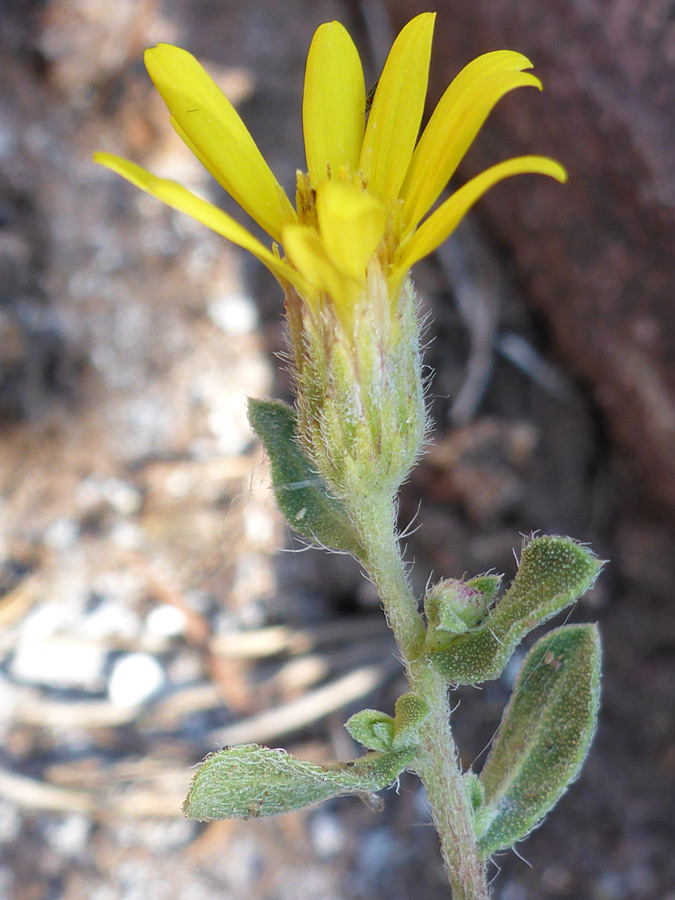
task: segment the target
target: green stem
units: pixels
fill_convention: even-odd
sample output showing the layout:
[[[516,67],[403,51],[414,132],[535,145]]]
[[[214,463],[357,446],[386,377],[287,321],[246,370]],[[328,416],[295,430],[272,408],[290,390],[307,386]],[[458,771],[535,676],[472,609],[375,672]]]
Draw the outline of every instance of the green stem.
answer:
[[[425,633],[425,626],[409,583],[396,534],[394,505],[391,501],[377,504],[364,500],[350,504],[367,556],[365,564],[369,574],[379,592],[389,624],[393,631],[405,666],[411,689],[424,698],[430,707],[430,714],[423,727],[420,753],[416,769],[426,789],[435,825],[439,835],[444,864],[452,890],[453,900],[487,900],[488,894],[484,863],[478,855],[471,812],[464,788],[463,778],[450,726],[450,712],[447,684],[441,676],[435,673],[420,655]]]

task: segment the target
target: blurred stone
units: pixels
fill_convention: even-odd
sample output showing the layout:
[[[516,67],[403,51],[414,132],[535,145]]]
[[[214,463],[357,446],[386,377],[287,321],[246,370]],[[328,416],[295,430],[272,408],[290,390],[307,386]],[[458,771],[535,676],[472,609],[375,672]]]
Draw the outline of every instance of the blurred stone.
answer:
[[[98,691],[104,686],[103,671],[107,653],[106,648],[96,644],[78,640],[66,635],[54,635],[41,640],[24,632],[10,664],[10,671],[13,677],[30,683],[66,688],[77,688],[89,691]]]
[[[152,635],[156,637],[173,637],[184,633],[186,628],[187,618],[184,612],[175,606],[166,604],[162,604],[151,609],[146,618],[145,622],[147,631]]]
[[[186,819],[182,817],[161,821],[149,819],[145,820],[127,820],[117,824],[116,835],[117,839],[124,848],[134,848],[143,847],[158,853],[165,853],[182,849],[194,836],[195,831],[199,828],[198,823]]]
[[[72,857],[81,857],[87,845],[92,827],[92,821],[85,815],[73,814],[57,819],[50,820],[45,823],[46,838],[51,847],[60,854]]]
[[[130,604],[140,596],[138,583],[131,573],[120,572],[118,573],[102,573],[96,580],[96,584],[91,586],[95,607],[81,617],[74,630],[77,634],[92,638],[98,642],[133,639],[140,634],[142,625],[139,615]]]
[[[48,526],[44,533],[44,542],[50,549],[61,552],[71,549],[79,538],[80,532],[79,524],[74,520],[63,517],[59,517]]]
[[[134,514],[139,510],[141,502],[141,495],[132,485],[117,478],[110,477],[102,478],[96,475],[92,475],[82,481],[78,487],[77,496],[78,503],[84,510],[96,508],[101,503],[107,503],[113,510],[121,515],[129,516]]]
[[[121,707],[139,705],[146,701],[161,689],[165,680],[164,670],[155,657],[142,653],[134,653],[121,656],[116,662],[108,682],[108,694],[112,703]]]
[[[314,849],[320,858],[326,859],[336,856],[343,850],[345,842],[345,835],[341,824],[334,814],[323,811],[312,816],[309,823],[310,835]]]
[[[219,296],[212,300],[208,307],[208,314],[211,321],[226,333],[235,336],[247,335],[254,330],[258,323],[257,311],[251,298],[242,294],[235,294],[231,293]]]

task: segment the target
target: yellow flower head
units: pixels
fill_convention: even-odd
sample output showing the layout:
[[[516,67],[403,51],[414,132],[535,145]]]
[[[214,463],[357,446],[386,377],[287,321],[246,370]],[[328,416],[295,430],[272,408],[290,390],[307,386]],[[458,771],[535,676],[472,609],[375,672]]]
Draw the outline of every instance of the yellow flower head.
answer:
[[[418,141],[425,101],[435,13],[423,13],[409,22],[394,41],[368,114],[362,64],[349,34],[339,22],[324,23],[315,33],[307,59],[303,105],[303,118],[307,173],[298,173],[297,200],[295,211],[233,106],[190,53],[163,43],[145,52],[147,70],[169,109],[174,129],[216,180],[270,236],[275,245],[268,248],[225,212],[173,181],[156,177],[131,162],[107,153],[96,153],[94,159],[174,208],[186,213],[258,257],[287,289],[291,285],[311,307],[330,302],[341,315],[365,292],[369,267],[376,266],[385,277],[391,298],[396,298],[410,266],[439,246],[456,227],[469,208],[495,183],[508,176],[529,172],[545,174],[563,182],[567,175],[556,161],[538,156],[523,156],[500,163],[474,178],[431,211],[493,106],[511,89],[528,85],[542,88],[538,79],[526,71],[532,63],[513,51],[490,52],[469,63],[449,85]]]

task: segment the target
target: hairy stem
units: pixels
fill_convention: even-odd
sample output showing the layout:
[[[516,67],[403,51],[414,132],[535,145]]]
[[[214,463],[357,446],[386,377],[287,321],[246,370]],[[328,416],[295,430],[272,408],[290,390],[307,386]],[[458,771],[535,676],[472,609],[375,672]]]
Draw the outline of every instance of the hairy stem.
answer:
[[[367,557],[364,564],[379,593],[389,623],[395,635],[411,688],[426,700],[431,711],[423,727],[420,753],[416,769],[426,789],[435,825],[439,835],[444,864],[452,890],[453,900],[487,900],[488,894],[484,865],[478,854],[471,812],[464,788],[463,779],[451,730],[447,683],[420,656],[425,633],[424,623],[408,580],[395,529],[395,508],[392,502],[377,504],[365,500],[350,504]]]

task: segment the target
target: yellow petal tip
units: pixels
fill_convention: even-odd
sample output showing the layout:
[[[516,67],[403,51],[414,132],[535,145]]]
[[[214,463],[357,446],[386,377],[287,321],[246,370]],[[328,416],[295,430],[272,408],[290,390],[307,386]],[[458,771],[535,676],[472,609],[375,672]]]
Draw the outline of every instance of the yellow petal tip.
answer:
[[[337,20],[332,20],[329,22],[323,23],[317,28],[315,32],[315,36],[320,33],[325,33],[329,31],[335,30],[339,30],[341,32],[347,32],[346,28]]]
[[[152,47],[146,48],[144,52],[144,59],[151,58],[151,57],[163,52],[175,52],[186,53],[188,52],[174,45],[164,42],[158,42]]]
[[[146,69],[148,69],[154,57],[156,57],[158,53],[160,53],[163,47],[170,46],[165,44],[157,43],[155,46],[145,49],[143,54],[143,58]]]
[[[118,171],[120,162],[125,162],[127,161],[110,153],[105,151],[95,151],[92,155],[93,162],[114,171]]]
[[[568,181],[568,173],[566,169],[560,164],[552,160],[552,165],[551,169],[549,173],[551,177],[558,181],[559,183],[564,184]]]

